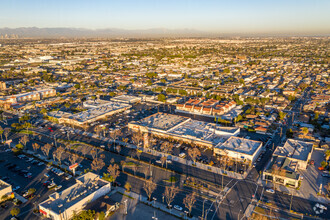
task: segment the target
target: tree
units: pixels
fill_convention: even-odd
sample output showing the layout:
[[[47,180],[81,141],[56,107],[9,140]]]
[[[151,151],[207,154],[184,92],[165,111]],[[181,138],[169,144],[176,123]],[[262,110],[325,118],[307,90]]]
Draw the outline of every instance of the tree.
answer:
[[[168,154],[172,152],[173,147],[174,147],[172,143],[167,142],[163,142],[165,143],[162,143],[161,147],[160,147],[162,151],[163,152]]]
[[[151,201],[152,192],[156,189],[156,184],[151,181],[152,180],[147,180],[144,184],[143,188],[145,191],[148,197],[149,201]]]
[[[166,100],[166,96],[163,94],[159,94],[158,97],[158,101],[165,102]]]
[[[23,150],[24,146],[20,143],[16,145],[15,148],[17,149],[16,152],[22,150]],[[13,148],[14,152],[15,152],[15,151]]]
[[[201,154],[200,150],[196,147],[192,148],[189,148],[188,150],[188,154],[193,161],[195,162],[196,158],[199,156],[201,156]]]
[[[3,134],[4,130],[0,125],[0,130],[1,142],[3,142]]]
[[[121,148],[121,146],[119,145],[116,146],[116,152],[117,150],[118,154],[120,154]]]
[[[107,169],[107,170],[112,177],[113,177],[113,178],[115,182],[120,173],[118,164],[111,164],[113,165],[109,165]]]
[[[103,160],[99,158],[95,158],[92,163],[91,166],[92,170],[96,171],[96,172],[102,169],[105,165],[105,164]]]
[[[34,188],[29,188],[28,190],[28,194],[31,195],[35,193],[36,191],[36,189]]]
[[[189,194],[187,194],[183,201],[183,202],[185,206],[189,211],[189,216],[191,213],[191,211],[193,206],[196,201],[196,195],[194,191],[193,193]]]
[[[37,143],[33,143],[32,146],[33,150],[36,151],[40,148],[40,145]]]
[[[143,136],[141,132],[134,132],[132,135],[132,139],[133,143],[137,146],[139,146],[140,143],[143,138]]]
[[[128,182],[127,181],[124,187],[128,193],[129,191],[130,193],[131,188],[131,184]]]
[[[113,146],[115,146],[116,139],[122,135],[122,134],[121,130],[115,130],[109,134],[111,138],[113,141]]]
[[[321,167],[325,168],[327,166],[327,162],[326,161],[322,161],[320,165],[321,165]]]
[[[161,157],[160,159],[162,166],[163,167],[167,159],[165,156]]]
[[[307,135],[309,131],[307,127],[303,127],[302,130],[302,132],[304,136],[304,138],[306,138],[306,134]]]
[[[283,120],[285,118],[286,114],[287,113],[285,113],[281,111],[280,110],[279,115],[280,120]]]
[[[6,194],[5,194],[1,197],[1,201],[3,201],[7,200],[9,196]]]
[[[166,202],[169,208],[170,208],[171,204],[173,201],[175,197],[178,192],[178,188],[177,187],[173,187],[167,186],[166,185],[165,190],[163,194],[165,197],[166,198]]]
[[[98,149],[96,147],[94,150],[93,148],[90,152],[91,156],[92,156],[93,160],[97,157],[98,153]]]
[[[330,157],[330,150],[326,150],[325,153],[325,159],[328,161]]]
[[[50,144],[45,144],[41,149],[42,151],[45,155],[46,156],[48,157],[49,156],[49,152],[52,147]]]
[[[15,207],[16,208],[13,208],[10,212],[10,213],[12,216],[16,216],[19,215],[20,211],[20,209]]]
[[[8,128],[5,128],[3,133],[4,133],[6,140],[7,141],[8,141],[8,137],[11,131],[11,129],[7,127]]]
[[[69,158],[69,160],[71,164],[71,165],[76,163],[76,162],[78,158],[79,157],[75,154],[71,154]]]
[[[65,149],[61,146],[59,147],[53,152],[53,156],[57,159],[60,164],[61,164],[62,158],[62,156],[65,151]]]
[[[25,148],[26,146],[26,145],[29,140],[28,136],[25,135],[19,139],[19,142],[23,144]]]

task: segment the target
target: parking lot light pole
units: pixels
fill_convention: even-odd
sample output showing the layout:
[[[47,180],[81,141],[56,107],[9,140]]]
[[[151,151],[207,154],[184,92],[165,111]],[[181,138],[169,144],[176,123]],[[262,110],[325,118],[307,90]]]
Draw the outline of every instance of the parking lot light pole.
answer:
[[[202,215],[202,219],[204,219],[204,204],[206,200],[206,198],[203,202],[203,206]]]

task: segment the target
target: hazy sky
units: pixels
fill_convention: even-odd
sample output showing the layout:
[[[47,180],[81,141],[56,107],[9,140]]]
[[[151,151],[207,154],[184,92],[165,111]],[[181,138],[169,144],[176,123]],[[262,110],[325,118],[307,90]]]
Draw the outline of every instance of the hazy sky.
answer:
[[[257,33],[284,32],[317,33],[321,34],[330,33],[330,0],[2,0],[0,6],[0,27],[64,27],[87,28],[97,29],[102,28],[143,29],[156,28],[180,29],[184,28],[225,33]]]

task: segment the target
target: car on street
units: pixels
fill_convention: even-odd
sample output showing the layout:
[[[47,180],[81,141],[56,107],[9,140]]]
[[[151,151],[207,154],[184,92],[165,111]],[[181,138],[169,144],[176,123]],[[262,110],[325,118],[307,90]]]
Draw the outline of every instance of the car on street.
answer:
[[[182,211],[184,209],[178,205],[174,205],[174,209],[179,210],[177,211]]]
[[[47,172],[46,174],[45,172],[44,177],[49,178],[49,174]]]
[[[55,187],[55,191],[56,191],[62,188],[62,185],[59,185]]]
[[[322,177],[325,177],[330,178],[330,174],[328,173],[322,173]]]
[[[276,192],[272,189],[266,189],[266,192],[270,193],[274,193]]]
[[[156,160],[156,163],[163,163],[159,160]]]

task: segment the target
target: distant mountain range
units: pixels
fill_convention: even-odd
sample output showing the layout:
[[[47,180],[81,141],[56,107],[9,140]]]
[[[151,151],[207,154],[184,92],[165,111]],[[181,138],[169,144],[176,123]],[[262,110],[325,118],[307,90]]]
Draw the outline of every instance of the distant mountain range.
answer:
[[[42,37],[46,38],[59,37],[201,37],[210,36],[213,34],[206,32],[204,32],[192,29],[169,29],[159,28],[139,30],[129,30],[112,28],[106,29],[95,29],[97,30],[78,28],[48,28],[26,27],[20,28],[0,28],[0,36],[11,38],[11,37],[26,38],[33,38]]]

